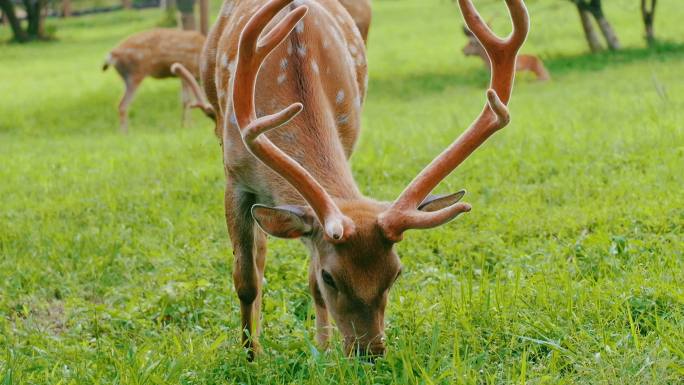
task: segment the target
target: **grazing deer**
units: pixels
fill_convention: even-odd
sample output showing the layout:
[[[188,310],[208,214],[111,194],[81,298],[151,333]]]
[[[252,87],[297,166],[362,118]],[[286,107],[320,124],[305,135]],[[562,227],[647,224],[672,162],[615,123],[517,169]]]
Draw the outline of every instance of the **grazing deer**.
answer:
[[[225,212],[234,254],[233,278],[241,309],[242,339],[251,360],[259,349],[260,316],[267,241],[266,234],[287,239],[301,239],[310,252],[309,285],[314,299],[318,343],[325,347],[330,336],[329,315],[333,318],[342,334],[347,352],[374,355],[384,354],[384,316],[389,290],[401,272],[401,263],[394,247],[409,229],[428,229],[442,225],[471,209],[469,204],[459,202],[465,192],[436,196],[429,195],[431,191],[488,138],[509,123],[508,103],[512,93],[517,52],[526,38],[529,27],[528,15],[523,0],[506,0],[514,26],[512,34],[505,40],[495,36],[481,20],[470,0],[458,0],[465,22],[482,43],[492,62],[491,83],[484,108],[472,125],[412,181],[395,202],[381,202],[363,196],[353,178],[348,161],[358,137],[362,103],[366,89],[367,68],[362,38],[351,17],[336,0],[257,0],[236,2],[225,0],[221,15],[209,36],[203,54],[201,74],[208,100],[199,104],[216,122],[222,145],[226,178]],[[196,83],[188,72],[178,71],[187,82]]]
[[[108,54],[103,65],[103,71],[112,65],[123,78],[126,88],[125,93],[119,105],[119,117],[121,130],[125,133],[128,129],[128,109],[138,87],[145,77],[166,78],[174,76],[171,70],[171,65],[176,62],[182,63],[195,77],[199,77],[198,63],[205,38],[202,34],[192,31],[184,31],[173,29],[155,29],[132,35],[123,41]],[[183,81],[182,90],[183,116],[181,120],[185,123],[188,109],[191,103],[189,91]]]
[[[531,55],[524,55],[522,54],[517,56],[516,67],[517,72],[529,71],[534,73],[539,81],[547,81],[551,79],[550,73],[548,71],[545,67],[542,60],[535,56]],[[463,31],[469,41],[463,49],[464,56],[477,56],[481,58],[485,64],[489,69],[489,57],[485,49],[468,27],[464,26]]]

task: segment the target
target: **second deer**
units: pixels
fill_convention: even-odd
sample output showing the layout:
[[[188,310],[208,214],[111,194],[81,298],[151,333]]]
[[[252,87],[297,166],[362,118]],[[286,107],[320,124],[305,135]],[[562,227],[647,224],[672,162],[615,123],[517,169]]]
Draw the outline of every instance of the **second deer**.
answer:
[[[198,63],[205,38],[202,34],[194,31],[185,31],[173,29],[155,29],[131,35],[108,53],[103,66],[103,71],[113,65],[124,81],[126,89],[119,105],[119,114],[120,128],[123,133],[128,132],[128,109],[139,86],[145,77],[166,78],[175,76],[171,70],[172,64],[178,62],[183,64],[195,78],[199,77]],[[187,111],[191,103],[190,93],[186,86],[185,82],[182,82],[183,124],[187,117]]]
[[[543,61],[534,55],[519,54],[517,58],[516,63],[516,71],[519,72],[529,71],[535,74],[538,81],[548,81],[552,79],[549,72],[545,67]],[[487,52],[478,39],[471,31],[468,27],[464,26],[463,31],[469,41],[463,49],[464,56],[477,56],[481,58],[485,65],[489,68],[490,61]]]

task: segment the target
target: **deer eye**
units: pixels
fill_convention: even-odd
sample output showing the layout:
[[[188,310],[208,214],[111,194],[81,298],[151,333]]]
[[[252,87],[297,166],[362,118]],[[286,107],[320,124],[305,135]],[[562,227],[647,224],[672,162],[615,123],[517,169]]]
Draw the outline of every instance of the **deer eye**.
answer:
[[[337,289],[337,287],[335,283],[333,278],[332,278],[331,274],[324,270],[323,269],[321,274],[324,282],[324,283],[334,289]]]

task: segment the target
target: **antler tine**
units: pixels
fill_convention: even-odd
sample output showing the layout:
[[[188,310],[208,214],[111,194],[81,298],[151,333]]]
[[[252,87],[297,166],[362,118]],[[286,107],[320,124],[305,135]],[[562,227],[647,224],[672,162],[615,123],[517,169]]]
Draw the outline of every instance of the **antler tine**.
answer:
[[[485,48],[488,49],[504,43],[504,41],[495,35],[484,20],[483,20],[474,6],[471,0],[459,0],[459,5],[462,11],[462,14],[467,27],[476,37]]]
[[[185,66],[180,63],[174,63],[171,67],[171,72],[180,78],[191,90],[196,100],[196,103],[192,103],[192,107],[200,108],[204,113],[207,116],[216,122],[216,114],[214,109],[208,101],[196,80]]]
[[[502,39],[495,35],[482,19],[470,0],[458,0],[466,24],[484,47],[491,61],[491,78],[490,87],[487,92],[487,101],[482,112],[469,128],[451,145],[429,164],[407,187],[393,204],[379,217],[379,223],[388,238],[397,241],[401,239],[403,232],[409,229],[422,229],[437,226],[461,213],[470,211],[470,205],[463,203],[458,203],[438,211],[429,213],[422,212],[416,209],[433,189],[494,133],[508,124],[510,120],[507,104],[510,98],[515,74],[515,67],[517,52],[525,40],[529,29],[529,18],[523,0],[506,0],[513,23],[513,32],[508,38]]]
[[[342,241],[354,232],[354,224],[350,219],[343,215],[331,197],[307,170],[276,146],[263,134],[285,124],[295,117],[303,108],[302,103],[295,103],[277,113],[257,118],[255,110],[255,89],[258,72],[266,57],[285,39],[307,12],[308,7],[300,6],[291,11],[269,32],[263,38],[258,39],[270,21],[293,0],[272,0],[266,4],[248,21],[241,34],[238,52],[238,57],[233,88],[233,109],[242,134],[243,141],[252,154],[291,184],[312,208],[324,229],[325,235],[330,241]]]
[[[525,6],[522,0],[506,0],[506,1],[514,28],[512,33],[508,40],[509,44],[515,46],[519,49],[525,41],[529,31],[529,15]]]

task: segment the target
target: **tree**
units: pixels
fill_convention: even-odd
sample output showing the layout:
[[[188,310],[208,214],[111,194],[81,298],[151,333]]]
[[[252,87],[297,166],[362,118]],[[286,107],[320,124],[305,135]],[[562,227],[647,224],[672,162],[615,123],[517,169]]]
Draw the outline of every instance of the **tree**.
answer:
[[[183,30],[196,30],[196,24],[194,12],[194,8],[195,0],[177,0],[177,7],[181,14],[181,22]]]
[[[164,17],[160,22],[160,26],[167,27],[175,27],[177,24],[176,15],[177,11],[176,6],[176,0],[160,0],[160,8],[164,10]]]
[[[72,7],[71,0],[62,0],[62,17],[66,18],[71,16],[72,14]]]
[[[200,4],[200,32],[206,36],[208,34],[209,26],[209,7],[208,0],[199,0]]]
[[[20,42],[25,42],[30,40],[43,39],[47,38],[45,31],[44,24],[45,16],[46,12],[47,0],[21,0],[26,12],[28,22],[26,29],[22,28],[22,25],[16,15],[14,3],[10,0],[0,0],[0,9],[6,14],[12,30],[14,40]]]
[[[644,23],[645,29],[645,38],[649,46],[653,46],[655,42],[654,25],[655,13],[657,2],[657,0],[650,0],[650,10],[648,4],[648,0],[641,0],[641,6],[642,18]]]
[[[604,14],[602,7],[601,0],[568,0],[576,5],[580,14],[586,37],[592,51],[595,52],[598,48],[596,45],[598,39],[593,31],[593,26],[589,27],[591,23],[589,19],[589,14],[595,19],[608,45],[609,49],[613,50],[617,50],[621,48],[619,40],[611,25]]]
[[[592,23],[591,14],[585,10],[584,10],[579,7],[577,7],[580,17],[586,40],[592,52],[595,53],[601,51],[603,48],[601,43]]]

